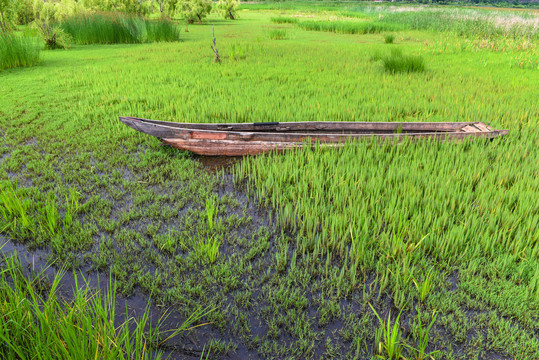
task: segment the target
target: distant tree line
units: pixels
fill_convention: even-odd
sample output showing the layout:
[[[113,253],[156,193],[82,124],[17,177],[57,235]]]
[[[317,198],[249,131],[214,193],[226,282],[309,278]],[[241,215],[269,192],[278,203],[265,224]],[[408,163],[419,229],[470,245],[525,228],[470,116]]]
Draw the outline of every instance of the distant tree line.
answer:
[[[412,0],[398,0],[401,2],[405,2],[429,4],[449,4],[472,5],[474,6],[479,5],[493,6],[500,7],[539,7],[539,0]]]
[[[433,4],[442,5],[455,5],[488,6],[502,7],[531,8],[539,8],[539,0],[364,0],[368,2],[378,2],[407,3]],[[274,1],[276,2],[293,1],[295,0],[249,0],[252,1],[258,1],[262,2],[267,1],[269,2]],[[315,1],[323,1],[334,2],[337,0],[312,0]],[[345,2],[348,0],[342,0],[340,2]],[[349,0],[352,1],[359,1],[357,0]]]
[[[17,24],[22,25],[33,23],[37,20],[45,18],[58,21],[73,15],[91,12],[115,12],[134,15],[145,16],[150,14],[157,13],[162,17],[175,18],[183,18],[189,23],[199,22],[211,12],[214,7],[224,18],[233,20],[237,18],[237,11],[239,4],[239,0],[221,0],[217,1],[207,0],[0,0],[0,32],[6,32]]]

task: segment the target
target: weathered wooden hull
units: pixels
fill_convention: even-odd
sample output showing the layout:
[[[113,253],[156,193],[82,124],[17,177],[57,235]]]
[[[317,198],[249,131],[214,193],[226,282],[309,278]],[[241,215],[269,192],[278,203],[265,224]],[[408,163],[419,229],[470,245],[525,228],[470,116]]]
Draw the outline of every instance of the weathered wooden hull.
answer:
[[[208,124],[177,123],[142,119],[130,117],[120,117],[121,121],[134,129],[156,137],[165,143],[179,149],[193,152],[200,155],[217,156],[234,156],[253,155],[275,151],[282,151],[305,146],[309,141],[313,144],[318,143],[328,146],[341,146],[348,141],[376,138],[383,140],[390,140],[401,141],[407,138],[421,139],[430,138],[441,140],[459,140],[471,137],[482,137],[493,138],[507,134],[508,130],[495,130],[480,122],[460,122],[432,123],[410,122],[403,123],[389,122],[318,122],[254,123]]]

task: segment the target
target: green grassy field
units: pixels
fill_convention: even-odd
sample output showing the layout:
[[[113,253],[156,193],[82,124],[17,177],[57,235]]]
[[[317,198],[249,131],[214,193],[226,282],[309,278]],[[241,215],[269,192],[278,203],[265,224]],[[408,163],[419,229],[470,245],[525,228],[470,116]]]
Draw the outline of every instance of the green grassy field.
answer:
[[[381,7],[285,3],[245,5],[238,21],[225,21],[212,14],[206,22],[180,34],[180,42],[110,45],[76,45],[67,50],[41,51],[38,66],[0,71],[0,189],[0,228],[6,237],[31,249],[43,248],[56,267],[116,277],[116,292],[125,296],[142,293],[181,318],[206,313],[197,323],[211,323],[182,333],[159,348],[177,358],[330,358],[378,358],[435,359],[539,359],[539,149],[539,47],[536,12],[495,12],[446,8],[434,16],[415,7]],[[199,157],[162,146],[157,139],[135,132],[118,121],[118,115],[187,122],[316,121],[481,121],[511,132],[498,140],[455,143],[416,142],[400,144],[352,143],[341,149],[309,149],[244,159],[219,172],[208,171]],[[394,71],[383,64],[395,50],[424,64],[422,71]],[[222,64],[213,62],[211,24],[215,24],[215,34]],[[1,355],[16,357],[12,349],[0,346]],[[375,24],[372,31],[341,31],[336,29],[371,29],[364,23]],[[518,31],[502,24],[518,24]]]

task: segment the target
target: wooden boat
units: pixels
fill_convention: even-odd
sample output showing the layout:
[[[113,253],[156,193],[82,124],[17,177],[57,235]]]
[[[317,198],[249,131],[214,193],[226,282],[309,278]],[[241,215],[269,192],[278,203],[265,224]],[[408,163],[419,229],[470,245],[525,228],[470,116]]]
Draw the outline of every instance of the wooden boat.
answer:
[[[442,140],[456,140],[472,137],[482,137],[493,138],[507,134],[508,130],[496,130],[480,122],[329,122],[277,122],[255,123],[181,123],[151,120],[131,117],[120,117],[121,121],[134,129],[149,135],[155,136],[165,143],[182,150],[187,150],[201,155],[220,156],[233,156],[252,155],[269,152],[274,150],[279,151],[304,146],[309,139],[313,143],[319,143],[331,146],[341,146],[347,141],[354,139],[369,139],[374,136],[383,140],[388,139],[394,139],[399,141],[405,138],[432,138]]]

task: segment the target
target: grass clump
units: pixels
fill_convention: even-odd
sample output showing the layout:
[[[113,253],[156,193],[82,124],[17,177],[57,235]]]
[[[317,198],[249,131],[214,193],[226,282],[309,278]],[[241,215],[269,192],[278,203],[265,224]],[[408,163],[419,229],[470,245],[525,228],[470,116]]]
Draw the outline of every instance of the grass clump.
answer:
[[[430,333],[431,329],[436,321],[438,315],[435,311],[432,315],[432,320],[424,326],[421,319],[421,314],[418,314],[412,330],[413,334],[418,340],[418,347],[416,348],[409,346],[409,348],[412,352],[414,359],[419,360],[432,359],[435,354],[439,353],[439,350],[435,350],[430,352],[427,351],[428,345],[429,347]]]
[[[31,38],[10,34],[0,32],[0,70],[18,67],[27,67],[36,65],[39,60],[40,49],[37,43]]]
[[[394,24],[390,24],[375,22],[365,22],[343,21],[321,21],[313,20],[311,21],[306,21],[298,23],[298,26],[306,30],[332,32],[346,34],[370,34],[379,33],[385,31],[390,31],[398,29]]]
[[[18,230],[24,231],[28,229],[32,230],[33,226],[33,218],[30,214],[33,209],[32,202],[21,195],[17,188],[17,185],[10,182],[5,183],[0,183],[0,215],[3,215],[0,219],[0,226],[3,232],[7,230],[13,231]]]
[[[389,312],[386,322],[382,319],[369,302],[369,305],[380,323],[380,326],[376,332],[375,339],[375,350],[377,358],[386,359],[401,359],[404,348],[402,337],[402,333],[400,329],[400,318],[402,310],[392,324],[391,318],[391,312]]]
[[[273,40],[283,40],[288,39],[288,34],[286,30],[282,29],[273,29],[268,33],[268,37]]]
[[[296,24],[299,22],[296,18],[280,16],[281,17],[275,17],[271,18],[271,21],[275,23],[282,24]]]
[[[132,16],[113,14],[92,14],[71,17],[62,22],[61,26],[64,31],[73,37],[75,43],[83,45],[92,44],[144,43],[148,42],[177,41],[179,38],[179,28],[169,20],[163,19],[152,21]]]
[[[405,55],[399,49],[394,49],[390,54],[382,58],[383,67],[387,71],[392,74],[399,73],[423,72],[425,70],[425,66],[424,59],[420,56]]]
[[[386,44],[393,44],[394,42],[395,36],[393,34],[389,34],[384,36],[384,40]]]
[[[235,43],[230,45],[229,52],[229,58],[232,60],[241,60],[246,59],[249,53],[252,49],[252,47],[247,44],[237,43]]]
[[[178,41],[180,37],[180,31],[178,27],[171,21],[166,19],[161,19],[157,20],[149,21],[147,20],[145,21],[147,29],[147,35],[146,42],[169,42]]]

